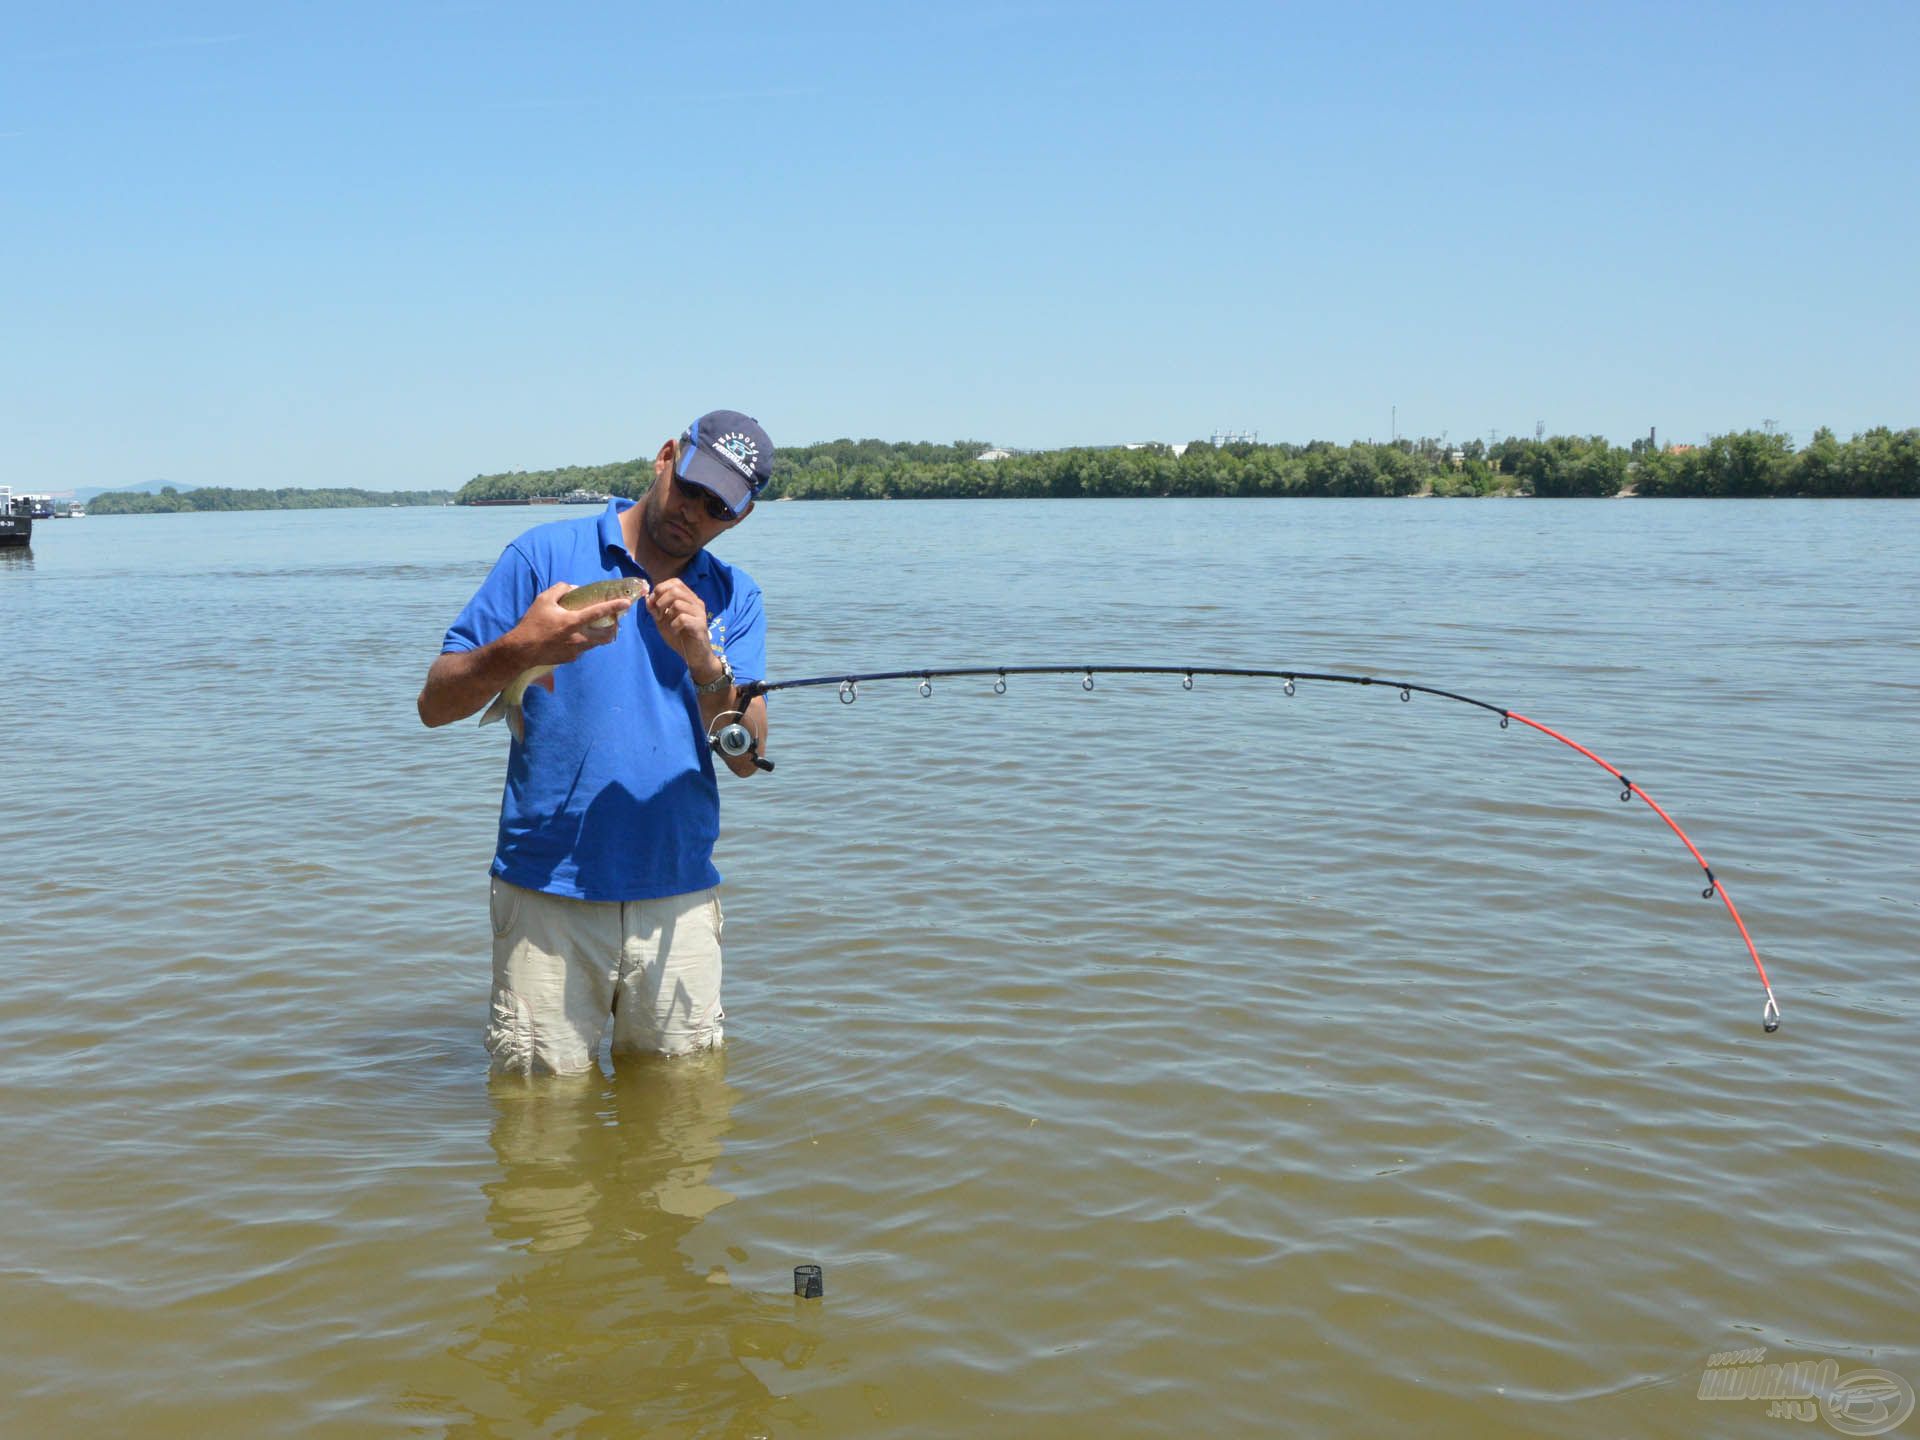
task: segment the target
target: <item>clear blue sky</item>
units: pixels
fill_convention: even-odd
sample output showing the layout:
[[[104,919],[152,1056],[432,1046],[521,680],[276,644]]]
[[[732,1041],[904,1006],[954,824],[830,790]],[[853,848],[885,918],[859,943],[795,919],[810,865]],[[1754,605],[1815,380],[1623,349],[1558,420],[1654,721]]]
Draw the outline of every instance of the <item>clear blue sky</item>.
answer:
[[[29,490],[130,483],[454,486],[481,471],[627,459],[720,404],[756,412],[779,444],[862,435],[1052,447],[1257,429],[1267,439],[1386,437],[1396,405],[1401,434],[1573,432],[1689,438],[1772,419],[1793,433],[1919,423],[1920,4],[1890,3],[798,5],[13,4],[0,11],[0,479]]]

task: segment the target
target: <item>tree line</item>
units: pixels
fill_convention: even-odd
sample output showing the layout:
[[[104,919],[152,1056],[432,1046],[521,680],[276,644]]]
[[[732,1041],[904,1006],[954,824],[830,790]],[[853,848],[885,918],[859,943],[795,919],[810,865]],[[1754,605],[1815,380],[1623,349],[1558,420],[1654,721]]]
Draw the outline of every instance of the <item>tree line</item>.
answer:
[[[1920,497],[1920,428],[1875,427],[1842,442],[1824,426],[1799,449],[1786,434],[1748,430],[1717,436],[1698,446],[1655,447],[1644,439],[1620,448],[1601,436],[1512,437],[1490,444],[1477,438],[1456,447],[1434,437],[1385,443],[1190,443],[1179,451],[1164,445],[1017,452],[982,461],[987,444],[967,439],[949,444],[845,439],[778,449],[767,499],[853,499],[1207,496],[1611,496],[1627,493],[1653,497]],[[88,503],[91,514],[123,514],[360,507],[526,499],[583,491],[637,498],[652,482],[651,456],[617,463],[476,476],[458,491],[375,491],[353,488],[197,489],[102,493]]]
[[[1842,442],[1824,427],[1800,450],[1786,434],[1747,431],[1717,436],[1699,446],[1656,448],[1644,439],[1622,448],[1599,436],[1510,437],[1492,444],[1476,439],[1455,447],[1436,437],[1338,445],[1328,441],[1268,444],[1191,442],[1178,453],[1166,445],[1037,451],[981,460],[986,444],[968,440],[947,445],[846,439],[778,449],[767,499],[998,498],[1173,496],[1617,496],[1920,496],[1920,430],[1877,427]],[[583,490],[637,498],[653,481],[650,457],[615,464],[477,476],[456,499],[521,499]]]
[[[405,505],[443,505],[453,500],[453,492],[442,490],[388,492],[349,488],[306,489],[289,487],[270,489],[240,489],[221,487],[192,488],[184,492],[168,485],[155,495],[141,492],[105,492],[95,496],[85,507],[93,515],[172,513],[223,511],[345,508]]]

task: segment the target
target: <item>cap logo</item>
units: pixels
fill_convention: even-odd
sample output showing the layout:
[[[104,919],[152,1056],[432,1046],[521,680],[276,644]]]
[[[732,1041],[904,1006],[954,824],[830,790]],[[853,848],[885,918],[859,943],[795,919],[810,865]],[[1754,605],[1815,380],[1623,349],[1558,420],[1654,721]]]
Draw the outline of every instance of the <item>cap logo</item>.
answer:
[[[747,434],[735,431],[722,436],[712,442],[715,453],[732,465],[751,481],[758,461],[758,447]]]

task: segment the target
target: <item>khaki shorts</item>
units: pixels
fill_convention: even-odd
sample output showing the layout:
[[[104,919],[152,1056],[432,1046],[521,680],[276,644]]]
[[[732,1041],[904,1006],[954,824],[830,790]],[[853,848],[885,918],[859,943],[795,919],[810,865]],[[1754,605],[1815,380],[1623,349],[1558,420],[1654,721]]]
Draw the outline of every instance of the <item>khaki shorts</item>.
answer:
[[[486,1045],[494,1070],[514,1074],[575,1073],[592,1068],[610,1017],[613,1053],[685,1054],[720,1046],[723,1038],[720,996],[722,913],[716,888],[639,902],[592,902],[530,891],[493,877],[489,909],[493,934],[493,986]]]

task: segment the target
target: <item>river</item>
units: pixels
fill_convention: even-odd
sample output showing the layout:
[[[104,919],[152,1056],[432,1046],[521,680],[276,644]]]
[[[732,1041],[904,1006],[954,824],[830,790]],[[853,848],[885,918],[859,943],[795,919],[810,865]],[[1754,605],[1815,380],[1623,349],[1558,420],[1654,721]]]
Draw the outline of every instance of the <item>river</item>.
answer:
[[[1698,1398],[1710,1358],[1738,1349],[1920,1379],[1920,1139],[1913,936],[1920,909],[1915,703],[1920,697],[1920,506],[1893,502],[1144,500],[768,504],[717,546],[765,587],[774,679],[860,668],[1051,662],[1284,666],[1417,680],[1526,712],[1608,757],[1684,824],[1741,907],[1785,1012],[1770,1036],[1746,948],[1673,834],[1588,760],[1481,710],[1380,688],[1113,677],[889,685],[773,697],[772,774],[724,782],[728,1045],[720,1056],[538,1083],[489,1082],[480,1040],[488,980],[486,881],[506,740],[501,728],[422,729],[412,702],[446,625],[516,531],[570,511],[438,508],[100,518],[37,527],[31,553],[0,556],[0,613],[8,654],[0,1015],[0,1430],[8,1435],[273,1436],[1694,1436],[1762,1433],[1768,1402]],[[823,1300],[792,1297],[799,1263],[824,1266]]]

